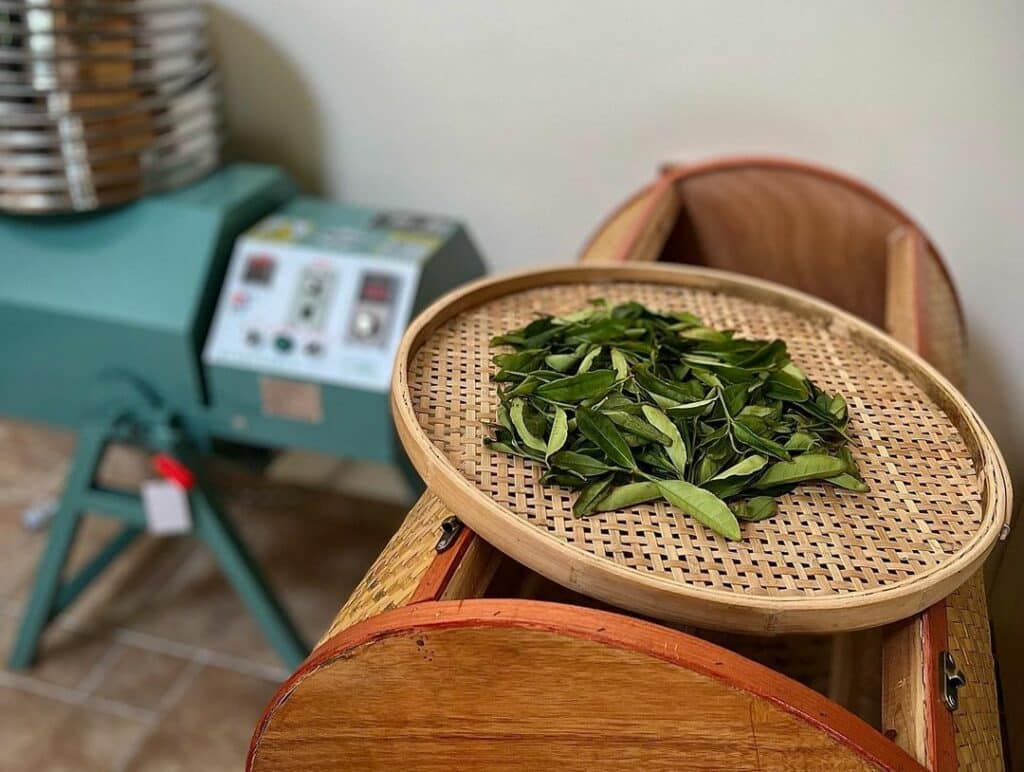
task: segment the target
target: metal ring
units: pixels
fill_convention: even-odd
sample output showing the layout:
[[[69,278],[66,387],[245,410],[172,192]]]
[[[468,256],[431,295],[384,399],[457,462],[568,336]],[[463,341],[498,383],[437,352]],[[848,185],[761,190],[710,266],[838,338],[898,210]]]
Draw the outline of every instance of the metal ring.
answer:
[[[91,123],[116,119],[135,113],[169,109],[178,102],[208,95],[219,96],[219,77],[212,68],[196,78],[164,83],[150,89],[132,90],[122,95],[125,99],[116,103],[90,107],[81,107],[82,102],[92,99],[111,99],[112,93],[83,93],[55,92],[48,94],[38,94],[30,98],[11,99],[0,96],[0,131],[10,128],[48,128],[58,121],[70,116],[75,116],[84,122]],[[40,110],[36,105],[44,106]]]
[[[120,163],[113,161],[97,168],[94,164],[69,162],[58,173],[28,175],[12,174],[6,167],[0,174],[0,190],[7,193],[36,193],[57,192],[71,190],[87,181],[93,187],[107,186],[145,178],[160,173],[167,168],[187,165],[197,157],[205,157],[209,152],[218,153],[224,139],[219,133],[207,133],[194,140],[192,146],[174,149],[159,157],[150,160],[145,153],[132,154],[123,158]]]
[[[117,79],[110,78],[80,77],[78,73],[70,77],[61,73],[62,62],[36,62],[31,65],[32,72],[17,72],[0,69],[0,96],[17,97],[28,97],[55,92],[94,92],[99,93],[152,86],[171,81],[182,81],[194,76],[199,72],[212,68],[213,64],[208,55],[184,55],[164,58],[150,61],[153,66],[141,66],[143,60],[135,60],[131,63],[133,72]]]
[[[40,215],[92,211],[128,203],[144,195],[167,190],[194,182],[208,174],[219,165],[219,157],[213,157],[177,174],[143,184],[114,187],[70,194],[7,194],[0,191],[0,209],[9,213],[25,215]]]
[[[151,155],[180,144],[184,144],[199,136],[220,133],[222,127],[219,115],[214,111],[200,112],[190,120],[172,124],[163,132],[143,132],[97,143],[90,143],[72,139],[54,147],[52,152],[29,151],[0,148],[0,164],[6,169],[22,171],[45,170],[65,170],[70,161],[77,161],[89,164],[94,170],[111,161],[135,155]]]

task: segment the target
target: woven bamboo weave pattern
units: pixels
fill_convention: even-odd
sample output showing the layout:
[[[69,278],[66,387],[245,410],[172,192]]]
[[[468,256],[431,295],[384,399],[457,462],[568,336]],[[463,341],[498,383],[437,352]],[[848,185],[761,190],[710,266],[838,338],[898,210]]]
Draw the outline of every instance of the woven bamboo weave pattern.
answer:
[[[436,555],[434,548],[441,533],[441,521],[450,514],[433,496],[425,495],[414,505],[398,530],[364,576],[317,645],[321,644],[334,634],[358,622],[402,605],[411,597],[427,568]]]
[[[961,770],[995,771],[1004,769],[992,649],[983,576],[980,571],[947,599],[947,617],[949,648],[958,665],[967,675],[967,684],[959,691],[960,707],[954,714],[957,754]]]
[[[876,591],[926,576],[966,548],[982,526],[985,514],[972,453],[948,416],[910,378],[825,320],[804,317],[767,304],[704,289],[622,282],[556,285],[518,291],[466,311],[443,323],[411,358],[408,375],[411,404],[420,426],[432,443],[463,477],[511,512],[571,548],[580,549],[631,570],[690,586],[768,597],[843,595]],[[656,310],[694,312],[710,325],[751,337],[785,339],[796,364],[825,389],[847,396],[852,417],[849,430],[869,494],[856,494],[822,485],[805,485],[781,499],[779,515],[758,524],[745,524],[743,541],[727,543],[693,520],[659,502],[577,521],[571,517],[572,493],[564,488],[539,486],[539,466],[483,448],[484,422],[495,420],[496,390],[490,380],[492,355],[504,349],[490,346],[491,335],[520,326],[539,313],[565,314],[580,308],[599,296],[613,303],[634,299]]]

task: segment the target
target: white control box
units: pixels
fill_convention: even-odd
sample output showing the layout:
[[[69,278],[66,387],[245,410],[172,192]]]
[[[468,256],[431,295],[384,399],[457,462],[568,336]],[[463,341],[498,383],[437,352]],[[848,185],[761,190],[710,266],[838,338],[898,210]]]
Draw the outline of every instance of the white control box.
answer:
[[[443,238],[427,234],[404,240],[378,235],[368,242],[365,230],[340,227],[318,231],[318,238],[311,238],[317,226],[301,218],[273,216],[239,239],[234,248],[203,355],[206,364],[319,383],[341,385],[377,392],[388,392],[397,346],[411,314],[423,264]]]

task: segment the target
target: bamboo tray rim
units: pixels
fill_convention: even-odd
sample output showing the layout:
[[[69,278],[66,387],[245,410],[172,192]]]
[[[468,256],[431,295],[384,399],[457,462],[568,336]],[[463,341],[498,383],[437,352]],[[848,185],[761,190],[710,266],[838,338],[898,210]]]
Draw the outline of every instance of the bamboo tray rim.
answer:
[[[471,528],[503,552],[554,581],[640,613],[740,632],[826,632],[872,627],[912,615],[955,590],[976,569],[1009,527],[1012,494],[1006,465],[989,430],[952,384],[927,362],[874,326],[828,303],[772,282],[705,267],[654,264],[646,265],[570,265],[479,279],[447,294],[426,308],[409,326],[398,348],[392,381],[391,406],[399,437],[414,466],[434,493]],[[937,403],[966,442],[975,464],[984,509],[981,527],[959,552],[932,569],[884,586],[854,592],[803,596],[771,596],[744,594],[734,590],[699,587],[626,567],[561,541],[502,506],[468,480],[436,446],[418,422],[410,394],[408,374],[414,355],[434,332],[457,315],[507,295],[545,286],[601,282],[654,283],[728,294],[824,323],[896,368]],[[685,606],[709,601],[724,617]],[[637,600],[613,585],[622,583],[644,596]],[[837,611],[826,621],[815,618],[820,611]]]

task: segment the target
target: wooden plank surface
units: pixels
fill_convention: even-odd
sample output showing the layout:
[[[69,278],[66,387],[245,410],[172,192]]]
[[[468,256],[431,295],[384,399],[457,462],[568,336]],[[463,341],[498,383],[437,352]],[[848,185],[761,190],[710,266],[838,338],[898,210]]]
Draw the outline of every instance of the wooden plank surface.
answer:
[[[250,747],[249,769],[282,771],[333,768],[426,770],[463,769],[658,770],[867,769],[922,770],[912,758],[851,714],[815,692],[735,654],[691,636],[617,614],[555,604],[513,600],[419,603],[373,618],[333,637],[278,692]]]

